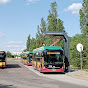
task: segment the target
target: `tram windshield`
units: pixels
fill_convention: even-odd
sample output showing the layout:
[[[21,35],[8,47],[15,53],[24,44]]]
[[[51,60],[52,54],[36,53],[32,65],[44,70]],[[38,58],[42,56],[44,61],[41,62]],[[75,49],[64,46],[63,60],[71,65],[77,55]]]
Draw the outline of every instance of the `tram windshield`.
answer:
[[[44,62],[48,64],[58,64],[63,63],[63,52],[60,50],[53,50],[55,51],[47,50],[49,51],[45,51],[44,58]]]

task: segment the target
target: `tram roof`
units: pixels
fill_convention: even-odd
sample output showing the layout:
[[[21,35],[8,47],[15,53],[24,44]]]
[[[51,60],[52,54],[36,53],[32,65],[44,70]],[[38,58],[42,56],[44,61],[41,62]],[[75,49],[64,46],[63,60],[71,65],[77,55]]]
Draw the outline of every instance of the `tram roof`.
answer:
[[[62,48],[58,46],[44,46],[33,50],[33,52],[36,52],[46,50],[62,50]]]
[[[0,53],[5,53],[5,51],[0,51]]]
[[[32,51],[26,51],[28,52],[24,52],[21,54],[25,54],[34,53]]]
[[[33,53],[33,51],[29,51],[29,53]]]

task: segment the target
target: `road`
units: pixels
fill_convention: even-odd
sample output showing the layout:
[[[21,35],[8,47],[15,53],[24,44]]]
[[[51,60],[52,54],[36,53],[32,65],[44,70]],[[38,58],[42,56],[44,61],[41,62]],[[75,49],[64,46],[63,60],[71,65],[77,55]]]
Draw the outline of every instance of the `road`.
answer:
[[[84,86],[77,85],[70,83],[63,82],[55,80],[52,80],[52,79],[40,76],[35,73],[27,68],[23,65],[21,63],[19,60],[14,60],[16,59],[12,60],[11,60],[7,62],[7,68],[4,69],[0,69],[0,88],[88,88],[88,87],[84,87]],[[54,73],[53,75],[55,75]]]

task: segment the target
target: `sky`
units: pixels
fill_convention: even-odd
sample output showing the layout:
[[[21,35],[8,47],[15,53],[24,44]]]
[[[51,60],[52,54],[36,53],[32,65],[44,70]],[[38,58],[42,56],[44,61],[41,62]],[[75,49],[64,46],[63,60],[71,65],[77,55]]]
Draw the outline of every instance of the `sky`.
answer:
[[[69,34],[67,35],[71,37],[75,35],[75,34],[79,34],[81,33],[80,28],[80,21],[79,23],[80,18],[79,11],[82,7],[82,4],[83,0],[0,0],[0,50],[10,51],[11,52],[20,52],[24,49],[26,48],[26,44],[27,38],[30,33],[32,39],[33,36],[35,38],[37,30],[37,26],[40,25],[42,16],[46,22],[47,20],[47,16],[49,15],[50,5],[52,2],[56,1],[58,5],[57,10],[58,14],[58,18],[59,18],[64,22],[63,24],[67,33]]]

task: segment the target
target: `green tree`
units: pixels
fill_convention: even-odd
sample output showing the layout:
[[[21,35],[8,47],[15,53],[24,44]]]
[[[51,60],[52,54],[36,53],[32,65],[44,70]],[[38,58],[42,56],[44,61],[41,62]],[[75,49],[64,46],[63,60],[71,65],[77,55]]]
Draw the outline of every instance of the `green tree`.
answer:
[[[40,35],[41,44],[44,44],[46,39],[47,38],[43,36],[43,33],[46,32],[46,21],[45,23],[44,18],[41,18],[40,31],[41,32]]]
[[[27,50],[28,49],[24,49],[23,52],[26,52]]]
[[[78,67],[80,67],[80,53],[77,51],[76,46],[79,42],[80,43],[82,44],[84,48],[82,53],[83,63],[83,67],[85,68],[86,67],[87,69],[88,65],[88,47],[87,49],[88,45],[86,42],[88,42],[88,38],[83,34],[78,35],[80,34],[76,34],[76,35],[70,38],[70,59],[71,65]]]
[[[57,20],[57,24],[56,29],[57,27],[56,31],[65,32],[67,31],[64,30],[63,21],[60,19]]]
[[[83,35],[79,35],[83,37],[80,37],[80,40],[84,47],[83,54],[83,65],[85,68],[87,64],[88,67],[88,47],[87,49],[88,45],[87,43],[88,41],[88,0],[83,0],[82,6],[82,10],[81,8],[79,14],[80,12],[80,27],[82,34]]]
[[[51,5],[51,9],[49,10],[49,14],[47,19],[48,23],[48,31],[55,31],[60,32],[58,31],[65,32],[63,24],[63,20],[62,22],[61,19],[58,18],[57,9],[57,4],[58,3],[55,2],[51,3],[50,7]]]
[[[13,56],[8,50],[7,53],[7,57],[10,58],[14,58],[14,54]]]
[[[42,34],[43,33],[46,31],[46,21],[45,23],[44,18],[41,18],[40,30]]]
[[[36,39],[36,47],[40,47],[41,41],[40,34],[41,36],[39,24],[37,27]]]
[[[48,27],[47,31],[52,31],[61,32],[65,32],[66,33],[63,25],[63,21],[59,18],[58,17],[57,8],[57,4],[58,3],[55,2],[51,3],[50,7],[51,5],[51,9],[49,10],[49,14],[47,19],[48,23],[47,24],[48,26],[47,29]],[[47,45],[51,45],[52,43],[56,41],[56,38],[52,37],[54,36],[50,36],[46,38],[48,39]],[[63,38],[61,37],[59,37],[60,40],[61,41],[54,45],[58,46],[58,45],[62,47],[64,47],[64,45]]]
[[[80,28],[82,33],[86,35],[88,35],[88,0],[83,0],[82,9],[80,9]]]
[[[31,43],[30,34],[29,34],[26,44],[26,51],[29,51],[31,47],[30,46]]]
[[[57,21],[57,16],[58,18],[57,11],[57,4],[58,3],[55,2],[51,3],[50,7],[51,5],[51,10],[49,10],[49,14],[47,19],[48,23],[48,31],[56,31]]]
[[[36,39],[34,38],[31,39],[31,43],[30,48],[31,46],[31,51],[34,51],[32,50],[37,48],[36,42]]]
[[[63,20],[62,22],[61,19],[58,18],[57,11],[57,4],[58,3],[55,2],[51,3],[50,7],[51,5],[51,7],[49,11],[49,14],[47,18],[47,24],[44,19],[45,18],[41,18],[41,24],[37,26],[37,29],[36,38],[32,38],[30,43],[30,36],[28,37],[27,44],[27,49],[25,50],[29,50],[30,47],[32,51],[34,48],[34,47],[37,48],[43,45],[42,44],[42,43],[46,45],[47,46],[51,45],[52,43],[56,41],[56,37],[55,39],[52,35],[51,37],[49,36],[45,36],[45,38],[42,34],[46,31],[55,31],[60,32],[58,31],[65,32],[63,24]],[[63,38],[59,38],[61,39],[60,42],[62,43],[58,43],[55,45],[61,45],[62,47],[63,43]]]

